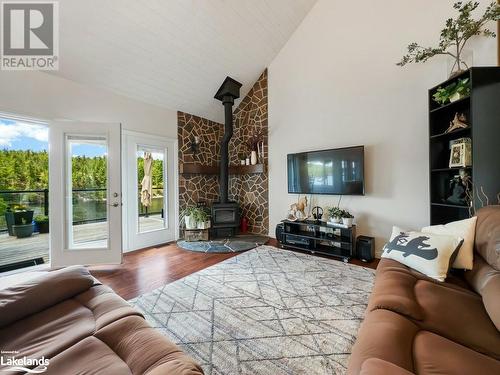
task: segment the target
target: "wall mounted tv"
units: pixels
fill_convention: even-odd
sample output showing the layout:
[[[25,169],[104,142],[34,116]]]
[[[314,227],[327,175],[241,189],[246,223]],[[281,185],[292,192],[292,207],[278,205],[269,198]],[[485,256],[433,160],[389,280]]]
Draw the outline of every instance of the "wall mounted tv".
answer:
[[[306,152],[287,155],[288,177],[288,193],[309,194],[342,195],[364,195],[364,146],[352,147]]]

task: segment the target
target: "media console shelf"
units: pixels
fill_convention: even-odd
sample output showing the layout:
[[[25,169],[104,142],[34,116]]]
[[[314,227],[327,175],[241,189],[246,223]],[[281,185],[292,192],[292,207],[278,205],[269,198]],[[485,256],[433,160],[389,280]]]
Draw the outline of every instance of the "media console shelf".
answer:
[[[340,258],[345,262],[349,262],[350,258],[354,257],[355,241],[356,236],[355,231],[356,227],[354,225],[348,228],[344,228],[333,226],[321,221],[312,220],[308,221],[295,221],[283,220],[283,231],[280,242],[283,247],[292,250],[300,250]]]

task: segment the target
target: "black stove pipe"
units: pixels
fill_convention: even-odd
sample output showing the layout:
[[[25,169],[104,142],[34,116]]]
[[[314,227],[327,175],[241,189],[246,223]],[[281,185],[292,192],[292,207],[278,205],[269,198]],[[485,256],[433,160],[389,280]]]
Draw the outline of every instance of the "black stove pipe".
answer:
[[[229,142],[233,135],[233,117],[232,108],[234,104],[234,100],[233,96],[225,95],[222,100],[225,112],[225,121],[224,132],[221,143],[220,177],[219,185],[220,187],[219,199],[219,203],[228,203],[229,165]]]

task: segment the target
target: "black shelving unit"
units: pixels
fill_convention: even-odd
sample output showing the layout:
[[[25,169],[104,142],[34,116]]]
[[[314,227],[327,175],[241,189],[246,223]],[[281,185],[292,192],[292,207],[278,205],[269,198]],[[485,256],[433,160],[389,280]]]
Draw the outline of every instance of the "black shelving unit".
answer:
[[[295,221],[283,220],[283,231],[281,244],[284,248],[309,252],[313,254],[317,253],[334,257],[341,258],[344,262],[348,262],[354,255],[355,247],[356,229],[355,225],[348,228],[343,228],[326,224],[325,222],[312,220],[304,221]]]
[[[482,191],[488,196],[490,204],[497,203],[497,195],[500,191],[500,67],[474,67],[430,89],[428,93],[429,97],[429,160],[430,192],[430,219],[431,225],[441,224],[457,220],[468,218],[470,214],[469,206],[480,208],[482,204],[478,198],[477,190]],[[472,165],[464,168],[471,176],[474,193],[474,202],[462,205],[451,204],[446,200],[450,193],[449,188],[450,180],[457,176],[461,168],[450,168],[449,163],[451,142],[461,138],[470,138],[472,142]],[[457,80],[469,78],[471,86],[471,95],[445,105],[440,105],[433,100],[433,95],[439,87],[444,87]],[[457,112],[465,114],[469,127],[446,133],[449,124]],[[482,201],[486,201],[481,192]]]

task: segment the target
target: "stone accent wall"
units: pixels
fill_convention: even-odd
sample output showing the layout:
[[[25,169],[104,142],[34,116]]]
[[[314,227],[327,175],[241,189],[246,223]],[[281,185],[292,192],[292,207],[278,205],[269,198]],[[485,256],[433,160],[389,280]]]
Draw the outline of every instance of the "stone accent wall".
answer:
[[[258,130],[262,130],[264,141],[264,158],[263,162],[267,167],[268,159],[268,116],[267,69],[262,74],[249,92],[234,111],[234,134],[229,144],[229,155],[230,165],[239,165],[239,160],[238,156],[240,152],[250,153],[246,147],[246,142],[252,133]],[[194,162],[206,165],[215,165],[219,163],[220,157],[220,142],[223,132],[223,125],[212,121],[182,112],[178,112],[179,163],[190,163]],[[269,218],[268,207],[268,175],[267,170],[264,174],[230,175],[229,181],[229,199],[238,202],[242,210],[242,214],[248,218],[250,226],[250,232],[258,234],[267,234]],[[219,192],[218,175],[179,175],[179,205],[181,213],[188,205],[195,205],[199,201],[205,201],[209,205],[218,199]],[[199,151],[193,155],[190,146],[195,136],[199,136],[200,142]]]
[[[239,164],[238,155],[246,142],[253,132],[261,130],[263,134],[264,146],[264,160],[259,162],[268,165],[268,99],[267,70],[265,70],[234,112],[234,135],[231,140],[229,146],[230,164]],[[233,193],[236,200],[242,208],[242,212],[249,220],[251,232],[261,234],[268,234],[268,224],[269,220],[268,209],[268,173],[266,168],[266,173],[260,174],[236,175],[230,176],[229,187],[230,197]]]
[[[178,112],[178,152],[179,164],[186,163],[199,163],[205,165],[215,165],[219,163],[220,157],[220,141],[223,131],[223,125],[203,118],[182,112]],[[194,206],[200,201],[205,201],[210,204],[218,199],[219,193],[218,175],[204,175],[200,174],[192,175],[181,175],[179,177],[179,211],[181,215],[187,206]],[[191,149],[191,144],[195,136],[199,137],[200,144],[198,153],[193,153]]]

